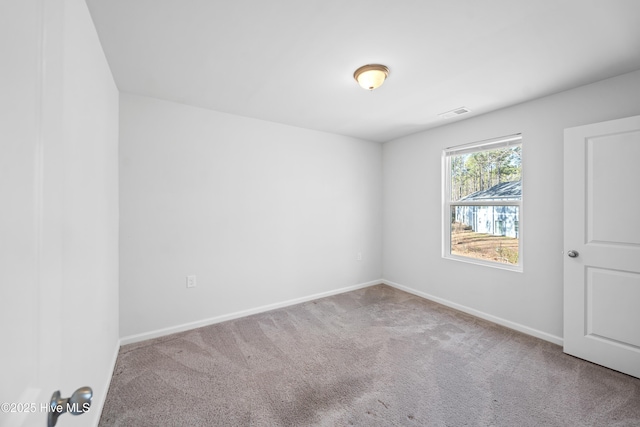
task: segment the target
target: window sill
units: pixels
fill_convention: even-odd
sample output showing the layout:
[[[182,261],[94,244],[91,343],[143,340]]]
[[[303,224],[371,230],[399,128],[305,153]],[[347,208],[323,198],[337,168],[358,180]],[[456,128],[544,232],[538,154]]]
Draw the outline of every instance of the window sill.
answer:
[[[523,268],[522,264],[515,265],[484,260],[448,254],[444,254],[442,257],[447,260],[449,260],[471,264],[488,267],[505,270],[521,273],[523,272]]]

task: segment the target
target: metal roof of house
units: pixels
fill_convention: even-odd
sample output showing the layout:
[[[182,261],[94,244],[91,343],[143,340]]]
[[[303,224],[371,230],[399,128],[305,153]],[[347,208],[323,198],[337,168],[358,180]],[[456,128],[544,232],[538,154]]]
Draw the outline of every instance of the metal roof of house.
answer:
[[[495,200],[516,199],[520,199],[522,194],[521,185],[521,181],[511,181],[498,184],[488,189],[472,193],[465,197],[460,199],[462,201],[488,201]]]

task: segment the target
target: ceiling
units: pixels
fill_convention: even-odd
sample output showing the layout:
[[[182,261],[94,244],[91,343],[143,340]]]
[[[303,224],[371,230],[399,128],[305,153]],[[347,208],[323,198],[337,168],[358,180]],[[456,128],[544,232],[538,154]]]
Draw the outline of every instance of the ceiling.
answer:
[[[119,90],[289,125],[383,142],[542,96],[640,69],[640,1],[630,0],[305,0],[86,0]],[[361,89],[353,79],[355,68],[370,63],[382,63],[391,69],[386,84],[371,93]],[[443,119],[437,114],[464,106],[472,112],[453,119]]]

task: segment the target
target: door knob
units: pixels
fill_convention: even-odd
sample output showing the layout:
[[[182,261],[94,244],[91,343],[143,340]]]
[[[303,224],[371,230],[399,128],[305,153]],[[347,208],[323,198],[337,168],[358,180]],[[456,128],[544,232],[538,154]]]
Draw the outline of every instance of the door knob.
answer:
[[[577,251],[573,250],[569,250],[567,254],[568,256],[573,258],[578,257],[579,253]]]
[[[48,427],[55,427],[58,417],[67,411],[73,415],[79,415],[89,410],[91,403],[93,393],[91,387],[81,387],[74,392],[70,398],[61,398],[60,391],[54,392],[51,398],[50,407],[48,413]]]

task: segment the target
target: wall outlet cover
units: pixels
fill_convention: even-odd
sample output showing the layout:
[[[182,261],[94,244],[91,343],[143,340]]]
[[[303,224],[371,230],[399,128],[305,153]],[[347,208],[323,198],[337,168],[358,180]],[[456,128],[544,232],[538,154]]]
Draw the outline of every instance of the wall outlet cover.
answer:
[[[186,280],[187,288],[191,288],[196,287],[196,276],[194,275],[188,275]]]

